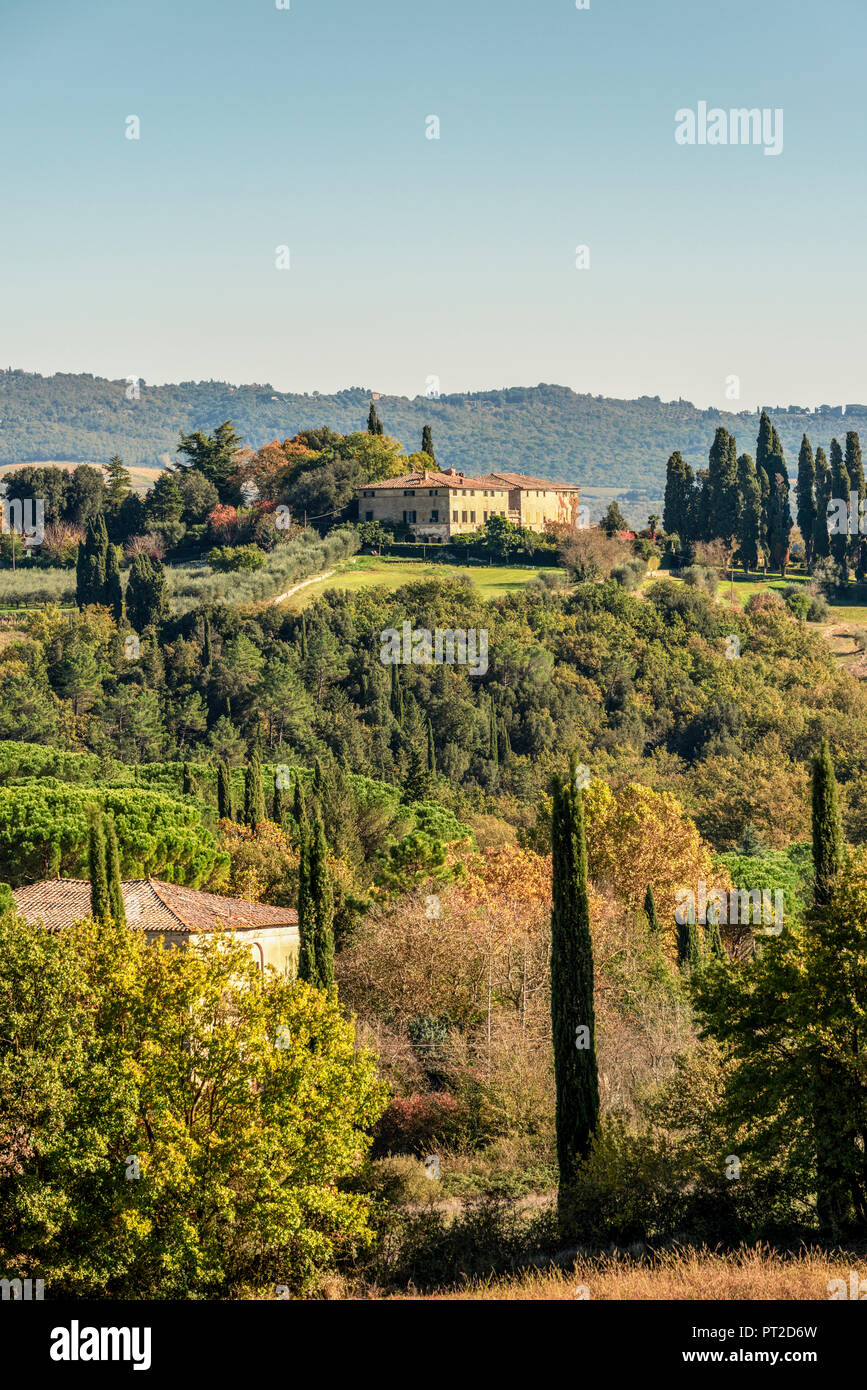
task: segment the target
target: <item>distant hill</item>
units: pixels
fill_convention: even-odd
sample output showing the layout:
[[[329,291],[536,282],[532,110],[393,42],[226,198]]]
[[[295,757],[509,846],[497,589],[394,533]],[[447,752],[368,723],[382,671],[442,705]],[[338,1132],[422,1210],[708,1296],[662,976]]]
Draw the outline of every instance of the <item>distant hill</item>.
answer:
[[[409,450],[419,448],[423,424],[431,424],[438,463],[471,472],[492,469],[521,471],[599,488],[637,489],[660,496],[668,454],[678,448],[694,467],[704,466],[715,428],[722,424],[737,436],[739,450],[754,453],[759,413],[699,410],[687,401],[663,402],[657,397],[622,400],[579,394],[569,388],[544,384],[476,393],[410,398],[381,395],[376,404],[385,428]],[[269,385],[235,386],[219,382],[190,382],[153,387],[142,383],[138,400],[127,400],[127,383],[81,374],[39,375],[12,370],[0,372],[0,466],[47,460],[105,462],[115,451],[132,467],[153,468],[175,457],[179,431],[208,430],[230,417],[246,442],[256,447],[274,438],[284,439],[307,427],[327,425],[343,433],[365,428],[371,392],[355,387],[331,395],[281,393]],[[799,407],[767,407],[783,441],[790,473],[794,473],[801,436],[806,430],[816,447],[851,428],[867,432],[867,405],[807,409]]]

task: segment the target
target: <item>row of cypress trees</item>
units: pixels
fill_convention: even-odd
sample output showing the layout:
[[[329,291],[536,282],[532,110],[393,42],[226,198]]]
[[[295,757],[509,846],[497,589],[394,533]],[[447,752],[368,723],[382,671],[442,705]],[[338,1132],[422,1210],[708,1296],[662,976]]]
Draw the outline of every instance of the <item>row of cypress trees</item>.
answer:
[[[552,828],[551,1006],[556,1098],[556,1130],[559,1177],[558,1213],[563,1233],[569,1233],[573,1191],[579,1164],[589,1156],[599,1121],[599,1094],[595,1039],[594,970],[587,887],[587,855],[577,758],[573,755],[568,779],[555,778],[553,789]],[[807,929],[821,932],[846,855],[833,765],[827,739],[813,759],[812,810],[813,906]],[[840,1120],[825,1101],[842,1083],[834,1073],[834,1059],[823,1058],[815,1091],[813,1122],[819,1216],[823,1226],[833,1230],[841,1224],[850,1196],[838,1132]],[[678,933],[678,960],[683,967],[694,970],[701,965],[702,953],[696,924],[688,923]],[[706,945],[713,956],[727,960],[717,924],[706,932]],[[648,886],[643,907],[651,931],[660,931],[652,889]],[[858,1136],[848,1136],[857,1148]]]
[[[671,455],[667,465],[663,517],[664,530],[677,535],[682,546],[719,538],[735,546],[735,558],[747,571],[756,569],[762,554],[785,573],[792,522],[787,468],[781,440],[766,411],[761,412],[755,459],[747,453],[738,456],[735,437],[724,427],[718,427],[709,453],[708,468],[695,473],[678,450]]]
[[[322,788],[324,774],[318,759],[314,777],[312,814],[308,816],[300,777],[296,771],[291,798],[281,776],[275,775],[271,820],[282,826],[290,814],[293,824],[293,834],[299,850],[298,912],[300,947],[298,973],[300,978],[321,988],[334,989],[334,894],[327,862],[327,846],[321,807],[316,793]],[[253,746],[244,771],[244,801],[241,821],[254,832],[267,817],[259,749]],[[227,763],[222,759],[218,767],[218,813],[221,819],[235,819],[230,770]]]
[[[91,899],[91,915],[98,921],[114,920],[118,925],[126,925],[126,918],[121,886],[119,847],[113,818],[107,816],[103,813],[94,813],[91,818],[89,829],[88,861]]]

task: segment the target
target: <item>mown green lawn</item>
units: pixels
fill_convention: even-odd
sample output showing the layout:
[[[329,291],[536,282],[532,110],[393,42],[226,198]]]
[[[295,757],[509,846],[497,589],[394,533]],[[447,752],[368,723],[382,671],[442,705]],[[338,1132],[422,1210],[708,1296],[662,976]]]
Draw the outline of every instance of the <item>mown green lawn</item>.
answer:
[[[483,598],[495,598],[522,588],[544,570],[538,567],[471,565],[457,565],[388,557],[360,556],[352,565],[328,578],[306,586],[284,602],[289,606],[305,607],[326,590],[339,589],[353,591],[378,586],[395,589],[406,584],[428,579],[468,576]],[[563,574],[561,570],[551,567],[551,572]]]

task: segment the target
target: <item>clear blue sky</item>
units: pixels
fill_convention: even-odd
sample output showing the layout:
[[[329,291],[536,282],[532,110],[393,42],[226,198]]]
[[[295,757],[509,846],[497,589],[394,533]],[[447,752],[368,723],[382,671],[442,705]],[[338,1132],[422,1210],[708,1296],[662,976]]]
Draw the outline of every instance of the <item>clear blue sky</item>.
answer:
[[[0,363],[45,372],[83,370],[156,382],[209,378],[269,382],[281,389],[329,391],[353,384],[415,396],[435,374],[443,392],[549,381],[612,396],[656,395],[724,406],[726,377],[740,377],[739,405],[841,403],[867,400],[864,335],[867,2],[859,0],[593,0],[584,12],[571,0],[292,0],[288,11],[269,0],[0,0],[0,257]],[[784,108],[784,149],[776,159],[753,147],[678,146],[674,112],[703,100],[712,106]],[[291,248],[291,270],[275,269],[275,247]],[[575,269],[577,244],[590,246],[590,270]],[[140,141],[124,138],[128,115],[141,118]],[[441,139],[424,138],[428,115],[441,119]]]

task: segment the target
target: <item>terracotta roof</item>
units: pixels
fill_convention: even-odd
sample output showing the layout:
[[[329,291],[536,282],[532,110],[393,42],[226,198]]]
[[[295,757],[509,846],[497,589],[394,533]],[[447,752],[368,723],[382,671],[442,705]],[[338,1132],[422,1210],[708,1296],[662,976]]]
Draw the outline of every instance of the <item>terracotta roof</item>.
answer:
[[[562,491],[579,491],[578,485],[548,481],[519,473],[499,472],[473,477],[433,470],[419,471],[367,484],[360,491],[430,486],[474,489],[483,488],[493,488],[503,490],[507,488],[539,489]]]
[[[150,931],[206,932],[222,928],[241,931],[260,928],[285,926],[298,927],[296,910],[231,898],[149,878],[144,880],[123,881],[121,887],[128,924]],[[41,923],[51,930],[74,924],[90,914],[90,885],[88,880],[54,879],[41,881],[13,891],[17,911],[27,920]]]
[[[508,486],[498,476],[490,475],[473,478],[468,478],[457,473],[451,474],[433,470],[420,471],[363,485],[359,491],[364,492],[372,490],[395,489],[419,487],[448,487],[456,489],[496,488],[503,491]]]
[[[579,491],[579,485],[548,481],[531,476],[518,473],[502,472],[489,475],[500,483],[504,482],[513,488],[519,488],[562,491]]]

